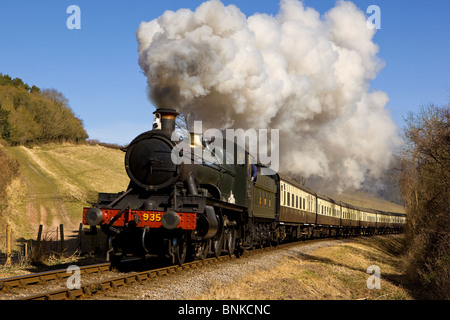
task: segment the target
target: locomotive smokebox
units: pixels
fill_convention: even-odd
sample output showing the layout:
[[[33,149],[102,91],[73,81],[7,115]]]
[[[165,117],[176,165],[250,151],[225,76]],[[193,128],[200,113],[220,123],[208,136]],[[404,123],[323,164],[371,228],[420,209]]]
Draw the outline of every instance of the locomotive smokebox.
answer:
[[[148,191],[158,191],[172,186],[178,181],[183,170],[182,164],[178,165],[172,161],[171,155],[176,142],[171,141],[171,136],[175,129],[175,120],[178,113],[172,109],[158,109],[154,112],[155,118],[153,126],[153,130],[143,133],[134,139],[129,145],[126,150],[125,161],[125,169],[133,184]]]
[[[155,115],[155,118],[154,129],[160,130],[166,133],[171,134],[175,129],[175,120],[179,113],[172,109],[161,109],[161,108],[156,110],[153,114]]]

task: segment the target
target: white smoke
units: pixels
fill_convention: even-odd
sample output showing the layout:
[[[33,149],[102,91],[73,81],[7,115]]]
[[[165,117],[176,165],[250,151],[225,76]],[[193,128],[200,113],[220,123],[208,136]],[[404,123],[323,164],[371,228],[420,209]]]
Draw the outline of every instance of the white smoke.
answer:
[[[280,130],[280,170],[299,174],[305,177],[322,177],[337,188],[359,187],[367,175],[377,178],[387,167],[391,158],[391,148],[397,142],[396,127],[385,108],[388,98],[387,93],[370,90],[370,83],[382,67],[382,61],[377,57],[378,47],[372,41],[375,31],[366,27],[366,15],[352,3],[342,1],[322,16],[312,8],[306,8],[298,0],[282,0],[278,15],[256,14],[247,18],[235,5],[224,6],[219,0],[204,2],[196,10],[182,9],[175,12],[167,10],[160,18],[147,22],[142,22],[137,31],[139,47],[139,64],[147,77],[152,101],[158,106],[174,108],[183,113],[195,113],[208,126],[218,128],[271,128]]]

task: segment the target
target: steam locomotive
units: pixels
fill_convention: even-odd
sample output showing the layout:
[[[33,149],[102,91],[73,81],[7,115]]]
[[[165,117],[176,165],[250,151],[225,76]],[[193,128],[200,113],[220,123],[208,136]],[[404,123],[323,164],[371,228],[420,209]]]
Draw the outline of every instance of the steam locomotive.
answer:
[[[255,247],[275,244],[290,240],[317,237],[402,232],[407,217],[403,214],[363,209],[339,202],[315,192],[275,172],[271,175],[261,174],[262,164],[255,165],[247,151],[233,141],[233,150],[218,148],[216,143],[213,149],[211,141],[192,136],[189,154],[182,154],[186,149],[179,148],[180,142],[173,141],[172,136],[175,130],[176,111],[169,109],[159,109],[154,112],[155,116],[154,129],[137,136],[125,149],[125,168],[130,180],[127,190],[119,193],[98,193],[98,202],[91,207],[83,209],[83,223],[96,230],[98,226],[109,236],[109,254],[112,263],[118,263],[125,255],[166,258],[172,264],[181,264],[188,260],[205,258],[209,255],[218,256],[225,254],[240,256],[244,251]],[[199,149],[217,157],[219,161],[211,161],[195,156],[203,153]],[[178,157],[188,157],[193,161],[181,162],[174,161],[174,154]],[[231,161],[222,161],[228,157],[232,157]]]

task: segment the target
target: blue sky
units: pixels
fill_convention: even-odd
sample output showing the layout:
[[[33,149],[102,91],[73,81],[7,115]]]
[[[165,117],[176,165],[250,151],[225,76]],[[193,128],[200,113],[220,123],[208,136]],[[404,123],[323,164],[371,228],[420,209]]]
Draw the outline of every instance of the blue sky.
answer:
[[[82,119],[90,138],[112,143],[127,144],[137,135],[151,127],[154,108],[148,100],[146,79],[138,64],[137,42],[135,33],[141,21],[149,21],[160,16],[164,11],[185,8],[194,9],[204,1],[184,1],[180,0],[150,1],[137,0],[131,1],[118,0],[22,1],[0,1],[0,72],[21,78],[27,83],[42,88],[55,88],[67,97],[75,114]],[[381,26],[374,38],[380,49],[378,56],[385,61],[385,66],[371,85],[372,89],[386,92],[391,97],[387,107],[400,128],[403,124],[403,119],[409,111],[416,112],[420,106],[432,103],[443,105],[450,101],[450,2],[439,0],[418,1],[388,0],[354,0],[355,4],[365,12],[369,5],[378,5],[381,10]],[[222,0],[224,4],[235,4],[248,16],[256,12],[277,14],[279,0]],[[71,30],[66,27],[66,21],[70,16],[65,10],[73,4],[81,8],[81,30]],[[324,14],[336,4],[334,0],[304,0],[304,4]]]

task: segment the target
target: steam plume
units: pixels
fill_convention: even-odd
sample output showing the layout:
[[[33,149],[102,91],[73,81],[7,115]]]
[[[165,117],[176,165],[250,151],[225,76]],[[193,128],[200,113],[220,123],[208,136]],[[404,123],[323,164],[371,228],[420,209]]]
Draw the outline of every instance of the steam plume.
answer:
[[[218,128],[271,128],[280,130],[280,153],[281,167],[305,177],[322,177],[340,189],[359,186],[367,176],[377,177],[386,169],[391,158],[391,149],[396,140],[396,127],[385,108],[388,98],[387,93],[370,90],[370,83],[384,65],[377,56],[378,48],[372,41],[375,31],[366,27],[366,16],[353,3],[342,1],[322,16],[312,8],[306,8],[298,0],[282,0],[278,15],[256,14],[247,18],[235,5],[224,6],[219,0],[212,0],[202,4],[194,11],[187,9],[165,12],[160,18],[147,22],[142,22],[137,31],[139,50],[139,64],[147,77],[151,98],[156,105],[173,108],[183,113],[192,112],[200,116],[206,126]]]

